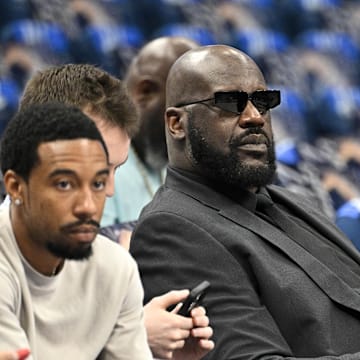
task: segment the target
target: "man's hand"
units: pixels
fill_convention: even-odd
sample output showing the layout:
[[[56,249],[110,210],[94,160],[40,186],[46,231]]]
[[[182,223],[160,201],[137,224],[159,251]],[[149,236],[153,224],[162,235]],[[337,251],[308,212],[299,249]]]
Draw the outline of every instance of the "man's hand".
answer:
[[[189,290],[180,290],[178,291],[171,291],[161,296],[153,298],[144,308],[145,316],[145,323],[149,345],[155,358],[168,359],[177,359],[196,360],[200,359],[214,347],[214,343],[209,339],[212,335],[212,330],[209,326],[209,321],[204,308],[200,307],[193,309],[191,313],[191,317],[184,317],[176,314],[181,306],[180,304],[175,307],[172,312],[167,311],[168,307],[179,303],[185,299],[189,294]]]
[[[188,296],[189,292],[188,290],[180,290],[178,291],[171,291],[161,296],[155,297],[144,307],[145,319],[145,325],[147,332],[149,345],[155,358],[168,359],[172,359],[173,350],[183,348],[186,338],[190,337],[190,332],[193,327],[193,322],[192,318],[183,317],[175,314],[179,307],[178,305],[172,312],[167,311],[167,308],[172,305],[177,304],[183,300]]]
[[[215,345],[213,341],[210,339],[213,334],[213,330],[209,325],[209,319],[206,315],[206,310],[202,307],[195,307],[191,312],[193,323],[193,329],[191,330],[189,338],[186,339],[184,347],[173,352],[173,360],[197,360],[202,358],[209,352],[213,349]]]

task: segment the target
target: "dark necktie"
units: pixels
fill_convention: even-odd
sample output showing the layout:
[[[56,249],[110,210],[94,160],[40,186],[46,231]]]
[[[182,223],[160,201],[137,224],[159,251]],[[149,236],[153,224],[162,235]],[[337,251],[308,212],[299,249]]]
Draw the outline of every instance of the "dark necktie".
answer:
[[[273,202],[270,197],[265,194],[259,193],[257,197],[256,211],[265,214],[269,219],[274,224],[279,228],[291,239],[303,248],[314,257],[324,264],[338,276],[344,280],[349,281],[355,288],[359,288],[360,274],[360,266],[356,263],[345,253],[334,244],[330,244],[328,240],[323,238],[321,234],[313,233],[313,231],[305,226],[291,219],[289,215]]]
[[[306,229],[299,229],[300,226],[295,223],[294,221],[290,220],[289,216],[276,205],[275,204],[270,197],[262,193],[256,195],[257,202],[256,205],[256,211],[261,213],[265,215],[271,222],[282,230],[295,241]],[[308,245],[311,247],[311,244]]]

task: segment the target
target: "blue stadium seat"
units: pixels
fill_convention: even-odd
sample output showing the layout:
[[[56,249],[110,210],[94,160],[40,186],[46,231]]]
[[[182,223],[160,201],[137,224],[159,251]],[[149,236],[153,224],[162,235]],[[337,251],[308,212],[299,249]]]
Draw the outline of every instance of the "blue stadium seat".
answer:
[[[155,31],[165,25],[184,21],[185,20],[183,12],[184,7],[179,5],[179,0],[135,0],[110,0],[110,2],[118,2],[122,3],[117,8],[121,8],[121,12],[119,21],[123,24],[135,26],[143,33],[147,41],[153,38]],[[193,0],[185,0],[189,2]],[[108,0],[101,0],[104,2]]]
[[[304,9],[308,11],[316,11],[320,10],[323,11],[327,10],[331,8],[340,6],[342,0],[292,0],[293,2],[297,2]]]
[[[264,9],[269,8],[273,6],[276,0],[228,0],[228,1],[233,3],[237,3],[241,5],[246,5],[255,9]]]
[[[43,55],[53,55],[63,59],[67,57],[69,48],[68,39],[62,28],[56,24],[47,22],[26,19],[12,22],[5,26],[1,34],[1,39],[3,43],[15,43],[22,44],[35,49]]]
[[[360,199],[356,199],[347,202],[337,209],[336,216],[336,224],[348,237],[354,244],[359,251],[360,249],[360,240],[359,236],[360,224]]]
[[[3,77],[4,78],[0,78],[0,135],[1,135],[7,124],[10,119],[16,111],[17,109],[21,91],[17,85],[12,79]]]
[[[291,167],[296,167],[301,160],[301,157],[297,148],[296,142],[294,140],[290,139],[285,139],[285,140],[277,142],[276,147],[276,157],[277,161]]]
[[[282,129],[287,135],[290,138],[294,139],[298,141],[305,141],[308,136],[308,131],[306,121],[306,104],[302,96],[301,96],[294,90],[287,87],[274,85],[270,85],[269,88],[278,89],[281,91],[281,105],[271,110],[271,114],[273,123],[278,120]]]
[[[141,32],[138,28],[133,26],[111,25],[90,25],[85,29],[84,33],[85,37],[89,39],[94,49],[100,53],[105,54],[110,52],[117,48],[122,48],[126,47],[139,48],[143,44],[144,40],[143,34]]]
[[[264,8],[261,12],[260,8],[256,15],[262,19],[263,25],[274,30],[286,33],[290,39],[295,40],[298,35],[311,28],[316,29],[325,29],[329,21],[329,12],[336,12],[343,0],[287,0],[281,1],[277,0],[273,0],[271,5],[267,8]]]
[[[87,25],[75,41],[72,42],[72,47],[71,54],[75,62],[80,63],[91,63],[101,67],[114,75],[122,77],[129,62],[143,44],[145,40],[143,34],[136,26],[118,25]]]
[[[318,30],[308,30],[299,35],[296,41],[299,46],[308,48],[326,53],[331,54],[337,57],[341,54],[341,57],[345,57],[351,61],[358,61],[359,59],[360,50],[354,39],[350,35],[346,33],[339,32],[328,30]]]
[[[277,52],[275,53],[283,52],[287,50],[289,46],[289,41],[286,35],[280,32],[269,30],[271,29],[252,29],[250,30],[242,30],[238,31],[235,35],[235,46],[252,56],[256,57],[264,54],[270,52]]]
[[[22,19],[27,19],[32,17],[32,10],[31,6],[30,1],[26,0],[15,0],[10,1],[0,1],[0,15],[1,13],[0,22],[0,29],[1,29],[8,24],[14,21]]]
[[[319,94],[314,94],[314,106],[313,113],[311,117],[312,121],[313,129],[315,136],[323,135],[336,136],[354,135],[359,134],[360,128],[360,87],[328,87],[323,89]]]
[[[181,36],[192,39],[201,45],[210,45],[216,43],[215,37],[212,31],[202,26],[198,26],[184,23],[176,23],[172,24],[166,25],[160,28],[155,32],[154,37],[167,36]]]

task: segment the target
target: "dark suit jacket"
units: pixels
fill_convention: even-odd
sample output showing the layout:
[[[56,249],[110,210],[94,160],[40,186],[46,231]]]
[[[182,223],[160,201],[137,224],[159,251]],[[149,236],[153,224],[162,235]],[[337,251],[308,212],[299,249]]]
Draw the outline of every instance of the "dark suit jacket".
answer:
[[[281,231],[228,197],[169,167],[166,182],[159,190],[152,201],[143,211],[133,235],[130,250],[138,263],[145,290],[145,303],[155,296],[173,289],[191,288],[203,280],[211,281],[211,287],[204,301],[214,332],[215,348],[205,359],[253,359],[285,357],[299,357],[333,359],[342,354],[353,354],[345,359],[360,359],[360,256],[349,240],[323,215],[301,201],[293,194],[280,187],[271,186],[266,189],[275,202],[287,207],[289,214],[295,215],[311,226],[311,231],[317,234],[319,246],[330,248],[336,258],[341,258],[340,266],[323,258],[322,254],[314,256],[300,244],[292,240]]]

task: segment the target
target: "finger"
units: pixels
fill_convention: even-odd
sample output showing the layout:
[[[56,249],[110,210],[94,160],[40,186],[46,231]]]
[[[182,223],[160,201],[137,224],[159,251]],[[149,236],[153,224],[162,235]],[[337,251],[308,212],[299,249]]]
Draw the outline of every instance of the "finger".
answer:
[[[168,343],[168,344],[173,343],[177,343],[175,342],[185,340],[190,336],[191,332],[191,328],[187,329],[183,329],[177,328],[179,329],[169,331],[167,335]],[[168,347],[171,349],[172,349],[172,347]]]
[[[198,306],[194,308],[193,308],[191,312],[191,315],[192,317],[203,316],[206,314],[206,309],[202,306]]]
[[[203,339],[199,339],[199,342],[198,342],[201,348],[208,351],[213,350],[215,346],[215,344],[213,340]]]
[[[177,314],[181,307],[182,307],[183,303],[181,302],[179,302],[171,312],[172,313]]]
[[[186,339],[190,336],[191,332],[191,328],[186,328],[188,329],[181,329],[177,331],[177,336],[175,338],[177,341],[181,341]]]
[[[205,327],[209,325],[209,318],[206,316],[196,316],[198,317],[193,317],[193,326],[194,328],[199,327]]]
[[[189,290],[184,289],[186,290],[173,290],[163,295],[157,297],[156,300],[164,309],[170,306],[178,303],[184,300],[189,294]]]
[[[209,325],[209,318],[204,314],[206,313],[205,308],[201,307],[200,307],[192,310],[191,315],[192,315],[193,325],[195,327],[205,327]]]
[[[175,342],[172,342],[171,347],[173,351],[178,350],[176,349],[181,349],[183,348],[185,344],[185,340],[179,340]]]
[[[201,327],[192,329],[191,331],[191,335],[196,338],[209,339],[213,334],[213,330],[211,327],[207,326],[205,327]]]
[[[202,318],[198,318],[194,319],[193,324],[193,328],[195,329],[200,328],[204,328],[209,326],[209,319],[206,317],[200,317]]]

